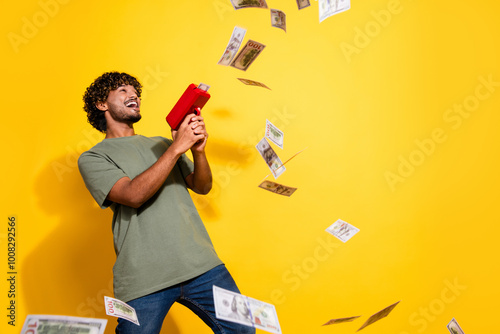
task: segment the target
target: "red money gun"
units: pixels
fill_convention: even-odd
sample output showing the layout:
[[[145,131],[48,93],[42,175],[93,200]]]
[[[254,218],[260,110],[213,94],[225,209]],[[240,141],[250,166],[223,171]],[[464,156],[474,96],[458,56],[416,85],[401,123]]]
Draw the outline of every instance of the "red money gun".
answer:
[[[211,96],[207,91],[210,86],[203,84],[197,86],[194,84],[190,84],[179,99],[168,115],[167,114],[166,120],[170,126],[173,130],[177,130],[180,125],[186,116],[190,114],[200,115],[201,110]]]

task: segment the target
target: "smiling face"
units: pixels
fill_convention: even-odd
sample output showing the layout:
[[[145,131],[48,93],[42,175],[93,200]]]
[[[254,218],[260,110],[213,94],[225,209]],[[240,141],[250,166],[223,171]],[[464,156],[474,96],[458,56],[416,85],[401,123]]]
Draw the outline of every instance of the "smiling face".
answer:
[[[140,99],[134,86],[130,85],[120,85],[117,89],[110,91],[105,102],[98,103],[97,107],[102,110],[109,113],[113,120],[117,122],[132,124],[137,122],[141,119],[140,108]]]

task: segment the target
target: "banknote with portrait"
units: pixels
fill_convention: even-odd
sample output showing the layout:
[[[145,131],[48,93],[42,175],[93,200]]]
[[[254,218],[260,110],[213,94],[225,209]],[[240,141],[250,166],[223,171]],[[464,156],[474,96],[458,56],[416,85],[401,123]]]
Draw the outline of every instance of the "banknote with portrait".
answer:
[[[232,61],[236,55],[239,49],[244,37],[246,33],[246,29],[236,26],[235,26],[229,41],[223,54],[217,64],[226,66],[230,65]]]
[[[334,15],[345,11],[350,9],[350,0],[318,0],[319,12],[319,21],[321,22],[327,18]]]
[[[273,333],[280,334],[281,330],[276,311],[274,305],[266,303],[250,297],[231,291],[219,287],[214,285],[213,290],[216,318],[229,321],[252,327]]]
[[[256,145],[256,148],[259,152],[265,161],[272,173],[275,178],[278,178],[286,169],[282,162],[268,142],[265,137]]]
[[[286,15],[283,11],[275,9],[271,9],[271,23],[273,27],[276,27],[281,29],[285,31],[286,33]]]
[[[357,233],[361,230],[348,223],[340,219],[338,219],[338,220],[326,229],[326,231],[345,243]]]

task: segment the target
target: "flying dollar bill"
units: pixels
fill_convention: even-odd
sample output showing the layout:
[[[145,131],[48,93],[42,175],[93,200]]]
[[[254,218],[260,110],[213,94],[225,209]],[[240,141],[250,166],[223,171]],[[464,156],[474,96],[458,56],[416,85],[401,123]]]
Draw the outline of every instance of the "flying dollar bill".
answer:
[[[272,90],[269,87],[264,84],[263,83],[251,80],[242,78],[236,78],[246,85],[250,85],[260,87],[266,88],[270,90]]]
[[[299,11],[300,10],[302,9],[310,6],[310,1],[308,0],[296,0]]]
[[[216,316],[217,318],[245,325],[277,334],[281,334],[281,331],[277,315],[274,305],[270,304],[218,287],[214,285],[213,290],[214,301]]]
[[[455,319],[454,317],[448,324],[447,327],[451,334],[465,334],[464,332],[459,325]]]
[[[265,47],[265,45],[252,40],[248,40],[247,44],[246,44],[232,62],[230,66],[234,67],[241,70],[246,71],[248,68]]]
[[[239,27],[235,26],[233,30],[232,34],[224,52],[218,63],[220,65],[228,66],[234,58],[238,51],[246,33],[246,29]]]
[[[283,144],[284,136],[283,132],[273,125],[270,121],[266,119],[266,122],[265,137],[278,146],[282,149],[283,149]]]
[[[120,300],[105,296],[104,297],[106,314],[112,316],[122,318],[132,322],[137,325],[140,325],[136,313],[135,309],[124,302]]]
[[[267,4],[265,0],[231,0],[231,2],[233,6],[236,10],[239,9],[252,7],[259,8],[268,8]]]
[[[65,316],[49,315],[28,315],[21,330],[21,334],[44,334],[61,333],[84,334],[104,334],[107,322],[107,319],[101,319]]]
[[[271,9],[271,22],[273,27],[276,27],[281,29],[285,31],[286,33],[286,15],[283,11],[275,9]]]
[[[352,316],[354,317],[338,318],[329,320],[328,322],[322,325],[323,326],[331,325],[336,324],[348,322],[351,322],[356,319],[360,317],[361,316]]]
[[[272,192],[278,194],[290,197],[297,189],[297,188],[290,187],[266,180],[259,185],[260,189],[261,188]]]
[[[350,9],[350,0],[318,0],[319,12],[319,19],[320,23],[327,18],[334,15]]]
[[[360,231],[359,229],[340,219],[337,220],[337,221],[326,229],[326,231],[345,243],[346,242],[353,236]]]
[[[267,141],[265,137],[256,145],[256,148],[264,159],[272,173],[275,178],[278,178],[286,169],[281,161],[275,152]]]
[[[388,316],[389,314],[396,306],[400,301],[397,302],[372,315],[357,331],[359,331],[368,326],[379,320]]]

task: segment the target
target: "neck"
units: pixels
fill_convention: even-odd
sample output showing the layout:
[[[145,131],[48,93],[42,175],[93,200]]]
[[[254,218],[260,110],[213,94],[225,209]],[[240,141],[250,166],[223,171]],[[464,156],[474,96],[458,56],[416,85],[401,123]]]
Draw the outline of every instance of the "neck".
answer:
[[[123,126],[118,126],[120,127],[114,126],[112,127],[107,129],[105,138],[107,139],[112,138],[116,138],[129,136],[133,136],[135,135],[135,131],[133,127],[133,125],[123,124]]]

